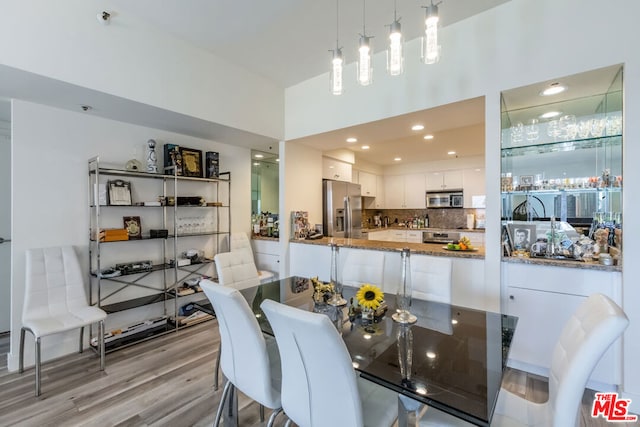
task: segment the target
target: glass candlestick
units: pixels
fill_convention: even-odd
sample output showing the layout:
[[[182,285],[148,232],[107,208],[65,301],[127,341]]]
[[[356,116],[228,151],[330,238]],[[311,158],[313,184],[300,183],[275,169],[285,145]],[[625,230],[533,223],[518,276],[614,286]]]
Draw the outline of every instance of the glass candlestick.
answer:
[[[417,322],[417,317],[410,312],[412,293],[412,287],[410,273],[410,263],[409,259],[410,251],[408,248],[403,248],[401,255],[401,279],[400,284],[397,290],[396,299],[396,313],[392,314],[392,319],[398,323],[407,324],[411,324]]]
[[[331,258],[330,277],[330,281],[334,289],[332,297],[326,302],[329,304],[335,306],[342,306],[347,304],[347,300],[342,297],[342,285],[338,279],[338,246],[334,243],[330,243],[331,251]]]

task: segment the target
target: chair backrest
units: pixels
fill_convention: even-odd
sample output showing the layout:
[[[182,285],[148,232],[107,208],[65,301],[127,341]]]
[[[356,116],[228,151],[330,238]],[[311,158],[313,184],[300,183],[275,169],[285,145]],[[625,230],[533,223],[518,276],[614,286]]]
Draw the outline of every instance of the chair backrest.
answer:
[[[225,376],[241,391],[252,399],[270,408],[280,407],[279,378],[272,378],[270,367],[271,362],[264,337],[255,316],[244,297],[237,289],[217,284],[207,279],[202,279],[200,285],[213,307],[217,316],[219,327],[221,343],[221,368]]]
[[[246,233],[242,232],[237,232],[235,233],[231,233],[229,239],[229,247],[230,251],[234,251],[242,249],[247,250],[253,255],[253,253],[250,241]]]
[[[71,312],[77,308],[88,307],[88,303],[83,276],[75,250],[70,246],[30,249],[26,251],[26,273],[25,296],[23,308],[23,320],[34,318],[48,317]]]
[[[452,261],[450,258],[429,256],[412,256],[410,259],[412,290],[412,295],[414,298],[451,304],[452,271]]]
[[[349,354],[342,339],[328,317],[323,314],[308,312],[281,304],[271,300],[264,300],[261,305],[275,334],[280,353],[282,368],[282,407],[289,418],[301,427],[342,425],[358,427],[363,425],[362,407],[355,374]]]
[[[341,268],[342,274],[342,282],[343,286],[347,286],[358,287],[365,283],[373,284],[382,287],[384,275],[384,252],[374,251],[367,251],[357,250],[347,252],[344,264]]]
[[[608,348],[623,332],[630,322],[620,307],[607,297],[601,294],[593,294],[579,306],[565,325],[554,349],[552,359],[549,380],[549,399],[548,404],[554,427],[574,426],[582,397],[588,380],[597,363]]]
[[[218,280],[221,285],[233,287],[237,289],[243,289],[249,287],[258,286],[260,282],[257,270],[250,252],[245,250],[234,251],[219,253],[215,255],[214,260],[218,277]]]

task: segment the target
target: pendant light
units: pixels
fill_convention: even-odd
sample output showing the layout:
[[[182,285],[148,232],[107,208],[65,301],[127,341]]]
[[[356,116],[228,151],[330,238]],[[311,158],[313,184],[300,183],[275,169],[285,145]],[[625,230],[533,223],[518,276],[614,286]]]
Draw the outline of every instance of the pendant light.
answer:
[[[372,49],[370,41],[372,37],[366,35],[365,20],[366,4],[366,0],[363,0],[363,32],[360,36],[359,43],[359,54],[357,68],[357,80],[360,85],[366,86],[372,83]]]
[[[330,50],[332,53],[332,58],[330,76],[331,93],[334,95],[341,95],[343,91],[343,67],[344,61],[342,53],[342,48],[339,47],[339,0],[336,0],[336,46],[335,50]]]
[[[422,38],[422,61],[426,64],[432,64],[438,62],[440,58],[439,31],[439,27],[438,4],[434,5],[432,0],[431,1],[431,5],[424,7],[426,9],[425,28],[425,34]]]
[[[396,14],[396,1],[394,0],[394,22],[390,25],[389,40],[389,45],[387,51],[387,71],[392,76],[396,76],[403,73],[403,46],[404,40],[401,31],[401,25]]]

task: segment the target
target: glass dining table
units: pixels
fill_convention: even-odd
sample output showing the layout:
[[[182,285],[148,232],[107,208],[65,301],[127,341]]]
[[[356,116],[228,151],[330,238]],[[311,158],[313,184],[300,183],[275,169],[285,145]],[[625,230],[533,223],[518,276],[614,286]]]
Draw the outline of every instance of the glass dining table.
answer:
[[[409,417],[423,404],[475,425],[489,426],[497,400],[510,346],[517,322],[517,318],[503,314],[429,301],[414,299],[410,311],[417,316],[417,322],[409,326],[398,324],[390,318],[395,309],[395,295],[384,294],[388,312],[378,319],[366,320],[348,315],[348,306],[338,309],[313,303],[313,288],[308,279],[300,277],[288,277],[241,291],[255,314],[264,333],[273,335],[266,317],[259,307],[263,300],[270,299],[308,311],[323,312],[331,318],[341,334],[351,357],[354,368],[361,377],[398,393],[398,425],[407,425]],[[348,301],[355,295],[357,288],[344,287],[343,295]]]

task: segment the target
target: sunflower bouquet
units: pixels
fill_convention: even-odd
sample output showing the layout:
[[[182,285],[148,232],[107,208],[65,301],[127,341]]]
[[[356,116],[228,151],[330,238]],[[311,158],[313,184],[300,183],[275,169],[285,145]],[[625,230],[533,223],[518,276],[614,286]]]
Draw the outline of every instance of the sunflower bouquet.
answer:
[[[384,295],[379,287],[371,284],[363,284],[356,293],[355,297],[351,299],[351,305],[349,309],[349,315],[352,319],[360,316],[364,318],[373,319],[379,318],[383,316],[387,309],[387,305],[384,301]]]

